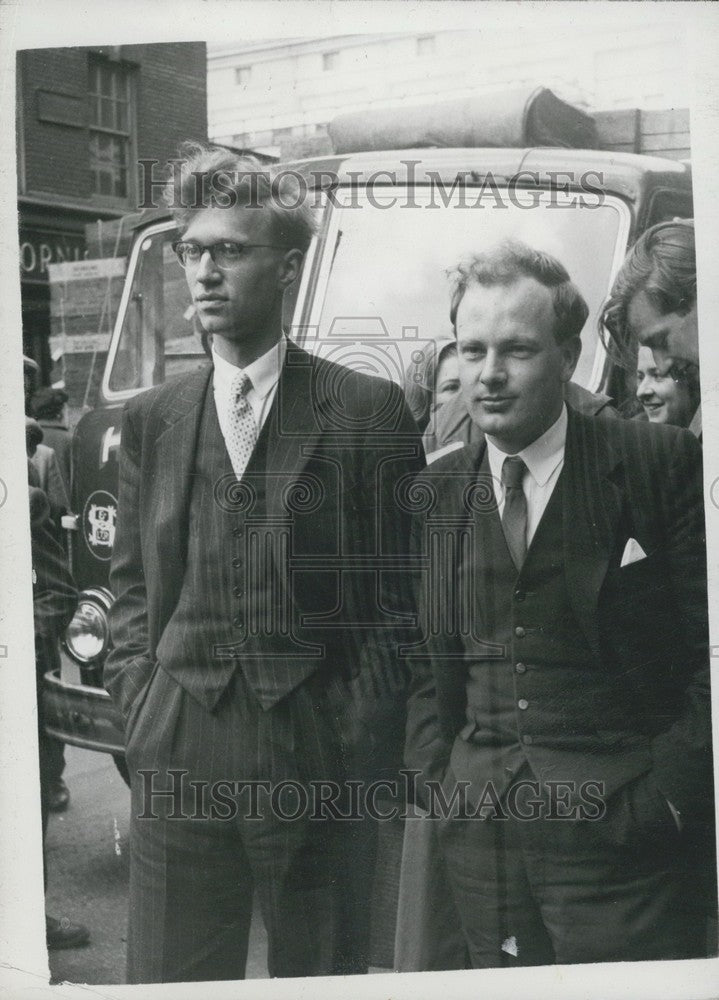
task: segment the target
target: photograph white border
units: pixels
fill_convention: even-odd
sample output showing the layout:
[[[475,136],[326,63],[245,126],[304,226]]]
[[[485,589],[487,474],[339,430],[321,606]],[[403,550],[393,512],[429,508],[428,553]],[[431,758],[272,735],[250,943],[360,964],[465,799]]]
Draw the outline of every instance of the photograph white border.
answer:
[[[18,264],[14,108],[16,50],[25,48],[82,45],[266,38],[269,34],[288,37],[412,30],[480,29],[492,20],[526,30],[593,18],[614,20],[618,28],[646,4],[603,3],[369,2],[214,0],[53,0],[0,0],[0,174],[6,195],[0,204],[0,365],[4,386],[0,402],[0,585],[2,592],[0,635],[0,992],[12,997],[207,997],[208,985],[185,984],[151,987],[47,985],[49,973],[44,940],[44,909],[37,752],[29,530],[27,515],[26,464],[22,428],[21,318]],[[700,338],[711,625],[714,734],[716,748],[719,711],[719,336],[719,284],[715,273],[719,207],[716,173],[719,150],[719,6],[702,3],[651,3],[654,18],[676,18],[677,30],[688,29],[693,93],[691,127],[699,285]],[[421,998],[476,996],[480,991],[496,1000],[522,995],[533,998],[582,997],[704,1000],[719,995],[719,960],[690,961],[372,976],[321,980],[255,980],[242,983],[212,983],[212,997],[364,997]]]

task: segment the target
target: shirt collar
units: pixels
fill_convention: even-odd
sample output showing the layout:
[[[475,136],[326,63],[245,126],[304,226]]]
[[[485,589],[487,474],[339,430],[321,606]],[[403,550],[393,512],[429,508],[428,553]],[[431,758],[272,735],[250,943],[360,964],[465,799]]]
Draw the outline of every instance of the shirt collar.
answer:
[[[242,369],[225,360],[212,348],[215,386],[221,390],[230,391],[232,381],[237,372],[241,370],[245,372],[250,379],[254,393],[261,399],[265,398],[278,382],[282,366],[284,362],[287,346],[287,339],[283,336],[267,352]]]
[[[702,421],[701,406],[699,406],[696,411],[689,425],[689,431],[699,439],[702,435]]]
[[[535,482],[541,487],[547,483],[564,456],[568,421],[567,406],[563,404],[560,416],[543,434],[524,449],[518,453],[526,465]],[[501,481],[501,472],[504,459],[509,456],[499,449],[487,438],[488,457],[493,476]]]

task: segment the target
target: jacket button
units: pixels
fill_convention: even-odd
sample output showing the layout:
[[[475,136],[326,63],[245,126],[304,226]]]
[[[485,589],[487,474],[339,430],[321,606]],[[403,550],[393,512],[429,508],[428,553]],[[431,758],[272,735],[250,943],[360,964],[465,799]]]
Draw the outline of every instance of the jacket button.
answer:
[[[515,665],[515,669],[517,673],[522,673],[526,672],[526,668],[527,669],[525,664],[521,662],[517,662]]]
[[[240,557],[236,557],[232,560],[232,564],[233,568],[241,568],[242,566],[242,560]]]
[[[526,734],[522,736],[522,740],[523,744],[527,745],[531,745],[533,741],[532,736],[528,734]]]
[[[241,616],[235,616],[232,623],[235,628],[241,629],[244,623]]]
[[[240,598],[242,597],[244,593],[243,589],[239,586],[235,586],[233,589],[233,594],[236,598]]]
[[[529,702],[525,699],[521,698],[523,699],[519,699],[518,703],[518,708],[521,710],[526,710],[529,706]]]
[[[524,637],[526,633],[525,628],[521,626],[517,626],[514,631],[516,637],[520,638]]]
[[[525,600],[525,593],[521,590],[515,590],[514,597],[517,602],[521,602]]]

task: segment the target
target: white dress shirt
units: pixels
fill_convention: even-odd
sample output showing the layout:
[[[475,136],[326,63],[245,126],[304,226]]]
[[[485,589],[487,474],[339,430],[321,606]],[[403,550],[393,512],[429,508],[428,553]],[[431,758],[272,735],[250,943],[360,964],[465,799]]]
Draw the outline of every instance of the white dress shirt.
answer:
[[[550,428],[518,454],[528,468],[528,473],[524,476],[523,489],[527,502],[527,548],[531,542],[554,489],[564,463],[567,426],[568,419],[566,405],[563,405],[560,416]],[[502,467],[507,454],[496,447],[488,436],[487,443],[489,465],[500,518],[502,517],[504,506],[504,492],[501,479]]]
[[[271,349],[243,369],[237,367],[224,359],[213,349],[212,354],[214,369],[213,385],[214,399],[221,431],[226,444],[228,440],[230,414],[233,403],[232,394],[232,381],[238,371],[244,371],[248,376],[252,386],[247,393],[247,400],[252,410],[259,435],[274,400],[280,373],[285,358],[287,343],[284,335]]]

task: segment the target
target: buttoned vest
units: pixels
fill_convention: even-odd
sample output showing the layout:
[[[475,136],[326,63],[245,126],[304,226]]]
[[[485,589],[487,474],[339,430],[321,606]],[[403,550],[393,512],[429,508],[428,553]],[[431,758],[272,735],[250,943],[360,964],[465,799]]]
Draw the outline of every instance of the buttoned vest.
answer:
[[[596,659],[571,606],[566,586],[563,550],[563,477],[561,473],[518,574],[511,558],[496,508],[474,514],[473,541],[461,570],[462,587],[470,587],[479,621],[473,635],[463,636],[467,674],[467,721],[455,746],[452,761],[456,776],[482,782],[491,780],[500,796],[526,761],[538,778],[550,779],[553,761],[546,751],[548,746],[578,755],[596,745],[598,720],[595,707],[609,694],[614,683]],[[487,642],[499,648],[494,656],[487,656]],[[489,474],[486,452],[480,473]]]
[[[289,547],[287,527],[268,517],[267,490],[273,488],[266,469],[268,446],[275,431],[275,405],[271,408],[240,482],[234,474],[218,420],[210,381],[201,418],[193,471],[189,513],[187,563],[180,597],[158,644],[157,655],[162,667],[179,681],[188,692],[209,709],[214,708],[236,669],[241,669],[263,708],[277,701],[277,692],[291,687],[291,674],[314,651],[299,647],[291,635],[293,614],[286,579]]]

